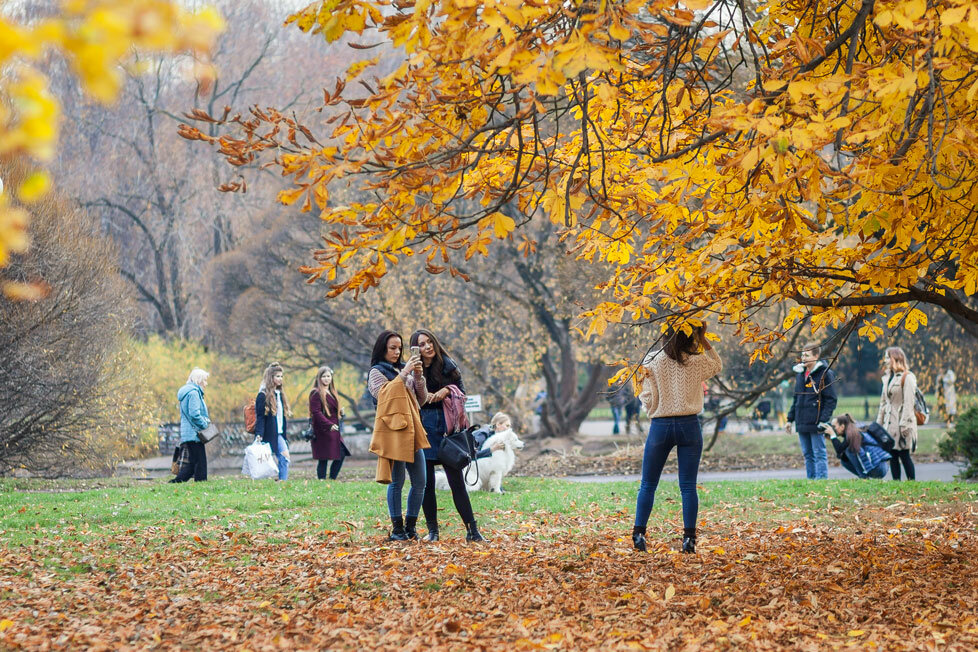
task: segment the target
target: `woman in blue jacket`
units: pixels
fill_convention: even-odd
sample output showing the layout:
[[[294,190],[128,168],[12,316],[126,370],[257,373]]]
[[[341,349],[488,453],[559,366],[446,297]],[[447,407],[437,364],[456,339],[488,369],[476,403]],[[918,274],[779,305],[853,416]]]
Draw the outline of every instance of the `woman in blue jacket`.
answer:
[[[194,368],[190,373],[187,383],[178,390],[177,396],[179,404],[180,418],[180,445],[188,450],[189,464],[180,468],[177,476],[169,482],[174,483],[186,482],[192,477],[198,482],[207,480],[207,466],[205,445],[196,434],[211,425],[204,397],[203,388],[207,386],[209,373],[199,368]]]
[[[875,478],[880,479],[885,476],[891,456],[869,432],[860,431],[850,414],[843,414],[832,419],[830,424],[823,425],[826,436],[829,436],[842,466],[860,478]]]
[[[287,481],[290,462],[289,451],[286,434],[287,430],[287,418],[291,416],[291,410],[283,388],[284,376],[283,368],[277,362],[273,362],[265,369],[261,386],[255,402],[256,423],[255,432],[265,442],[269,444],[278,464],[278,480]]]

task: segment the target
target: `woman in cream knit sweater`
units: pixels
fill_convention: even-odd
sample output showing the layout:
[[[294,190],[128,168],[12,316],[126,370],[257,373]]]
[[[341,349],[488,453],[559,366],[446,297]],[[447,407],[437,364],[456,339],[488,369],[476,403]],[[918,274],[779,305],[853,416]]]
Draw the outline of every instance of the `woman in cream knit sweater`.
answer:
[[[722,368],[721,360],[706,338],[706,326],[698,326],[688,335],[680,330],[668,330],[663,348],[650,354],[643,363],[646,375],[639,396],[652,420],[644,451],[642,477],[639,489],[632,537],[635,550],[646,551],[645,534],[659,479],[668,456],[673,447],[677,448],[679,479],[684,524],[683,553],[695,553],[698,500],[696,481],[703,443],[701,428],[697,416],[703,409],[703,382],[719,373]]]

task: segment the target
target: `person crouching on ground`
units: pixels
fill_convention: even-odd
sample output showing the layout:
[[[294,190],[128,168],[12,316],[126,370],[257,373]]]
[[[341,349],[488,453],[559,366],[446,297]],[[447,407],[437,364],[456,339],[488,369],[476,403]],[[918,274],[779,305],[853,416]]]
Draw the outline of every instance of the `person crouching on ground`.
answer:
[[[169,482],[174,483],[186,482],[192,477],[198,482],[207,480],[207,465],[205,445],[198,437],[197,433],[207,428],[211,424],[204,398],[204,389],[208,383],[209,372],[195,367],[190,373],[187,382],[177,393],[180,415],[180,445],[187,448],[189,455],[189,464],[180,468],[177,476]]]
[[[378,482],[387,482],[387,501],[392,530],[388,538],[394,541],[417,540],[416,524],[424,496],[427,478],[423,449],[428,447],[418,409],[428,398],[420,355],[412,354],[405,365],[402,361],[402,337],[397,333],[386,329],[378,337],[371,353],[371,365],[367,379],[367,388],[377,409],[374,432],[369,450],[378,455]],[[407,498],[406,522],[402,514],[402,492],[406,472],[412,483]],[[394,393],[400,387],[390,386],[394,382],[401,383],[409,397],[413,395],[416,400],[403,400]],[[392,460],[389,479],[381,474],[385,460]],[[401,459],[391,457],[394,450]]]
[[[833,418],[830,423],[822,424],[823,432],[830,440],[843,467],[860,478],[885,478],[891,456],[869,432],[860,431],[852,417],[848,413]]]
[[[648,355],[643,363],[645,371],[640,398],[652,420],[645,446],[632,539],[635,550],[646,551],[646,529],[654,502],[654,496],[665,462],[672,448],[677,448],[679,478],[684,528],[682,552],[695,553],[698,498],[696,483],[703,442],[698,415],[703,409],[702,383],[720,373],[723,364],[707,339],[705,325],[693,327],[690,334],[671,328],[667,331],[663,348]]]
[[[797,374],[795,383],[793,401],[788,413],[786,431],[789,435],[796,430],[805,462],[807,479],[828,479],[828,463],[825,442],[819,424],[830,420],[837,403],[837,392],[835,386],[835,374],[824,360],[819,360],[820,346],[814,342],[805,346],[800,353],[800,363],[793,368]]]

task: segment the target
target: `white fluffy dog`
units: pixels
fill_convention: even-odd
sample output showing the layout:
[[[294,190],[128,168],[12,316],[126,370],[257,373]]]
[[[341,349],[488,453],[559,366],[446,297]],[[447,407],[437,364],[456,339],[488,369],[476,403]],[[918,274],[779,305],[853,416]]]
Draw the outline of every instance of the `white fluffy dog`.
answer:
[[[516,460],[515,450],[523,449],[524,443],[511,428],[496,433],[487,439],[482,446],[482,450],[488,450],[497,442],[503,442],[503,449],[494,451],[490,457],[478,459],[472,463],[478,465],[478,477],[471,464],[463,470],[463,475],[466,479],[467,489],[504,493],[501,487],[502,480],[512,469]],[[435,474],[435,489],[450,490],[444,471],[438,470]]]

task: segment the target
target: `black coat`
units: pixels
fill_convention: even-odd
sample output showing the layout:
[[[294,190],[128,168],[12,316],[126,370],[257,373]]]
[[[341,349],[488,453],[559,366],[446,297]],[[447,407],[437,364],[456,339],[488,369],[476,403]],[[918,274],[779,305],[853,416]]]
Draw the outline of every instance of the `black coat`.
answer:
[[[255,404],[256,416],[255,434],[261,437],[262,441],[269,444],[274,455],[279,454],[278,443],[277,420],[276,415],[270,414],[265,415],[266,393],[263,391],[258,393]],[[283,431],[282,436],[287,440],[287,430],[288,424],[287,417],[283,414]]]
[[[817,424],[829,421],[837,404],[836,374],[820,359],[806,380],[804,369],[797,374],[793,401],[787,416],[787,421],[795,423],[795,430],[800,433],[812,434],[821,432]]]

